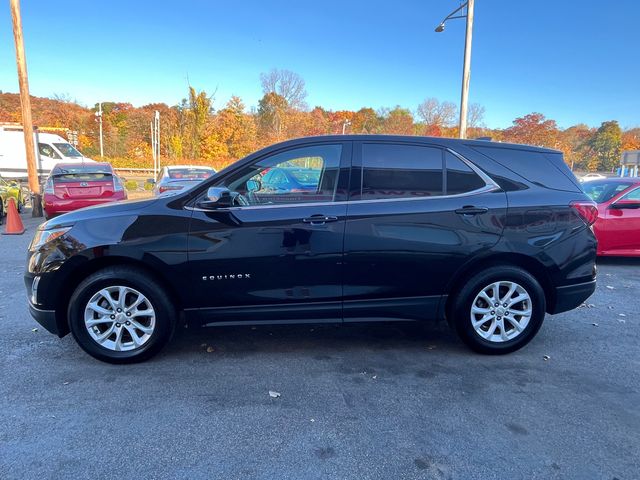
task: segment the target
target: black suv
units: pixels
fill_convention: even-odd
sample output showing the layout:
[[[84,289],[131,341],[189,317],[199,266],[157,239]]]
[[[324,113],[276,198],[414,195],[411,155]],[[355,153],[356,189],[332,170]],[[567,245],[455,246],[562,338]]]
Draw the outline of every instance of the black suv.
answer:
[[[565,164],[560,151],[486,141],[374,135],[370,136],[329,136],[298,139],[270,146],[228,167],[192,189],[170,196],[83,209],[48,221],[39,228],[29,248],[26,282],[31,314],[49,331],[62,337],[70,331],[83,349],[100,360],[119,363],[144,360],[157,352],[168,342],[178,323],[209,325],[447,319],[467,345],[482,353],[508,353],[528,344],[541,326],[545,313],[559,313],[579,306],[595,289],[596,240],[590,227],[598,212]]]

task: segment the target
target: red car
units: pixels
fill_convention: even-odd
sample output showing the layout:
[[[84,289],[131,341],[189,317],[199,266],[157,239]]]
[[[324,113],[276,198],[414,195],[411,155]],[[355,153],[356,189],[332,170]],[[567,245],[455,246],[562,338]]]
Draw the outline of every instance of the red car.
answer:
[[[127,194],[120,179],[115,174],[112,167],[109,163],[88,162],[84,163],[65,163],[57,164],[52,170],[45,184],[43,202],[45,216],[48,220],[54,216],[90,206],[127,199]]]
[[[598,241],[597,254],[604,256],[640,256],[640,178],[614,178],[603,180],[595,180],[583,184],[584,191],[597,203],[598,211],[598,217],[594,225],[594,230]]]

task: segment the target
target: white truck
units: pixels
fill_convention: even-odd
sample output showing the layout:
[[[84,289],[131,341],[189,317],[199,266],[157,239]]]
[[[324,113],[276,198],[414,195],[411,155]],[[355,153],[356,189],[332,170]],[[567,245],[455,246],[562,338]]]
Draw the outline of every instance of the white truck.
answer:
[[[46,177],[57,163],[73,163],[92,162],[94,161],[84,156],[66,140],[58,135],[50,133],[42,133],[35,130],[34,135],[34,141],[36,149],[36,160],[39,177]],[[0,124],[0,176],[4,178],[27,179],[27,164],[23,130],[22,126],[13,124]]]

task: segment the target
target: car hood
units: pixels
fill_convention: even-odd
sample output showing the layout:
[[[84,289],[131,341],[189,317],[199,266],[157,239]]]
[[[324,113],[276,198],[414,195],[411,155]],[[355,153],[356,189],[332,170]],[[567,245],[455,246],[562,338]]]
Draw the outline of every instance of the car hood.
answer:
[[[93,206],[70,212],[54,218],[44,223],[41,228],[54,228],[58,226],[62,226],[71,225],[79,221],[88,220],[92,220],[121,215],[134,210],[141,211],[147,208],[158,201],[157,197],[152,199],[130,200],[122,201]]]

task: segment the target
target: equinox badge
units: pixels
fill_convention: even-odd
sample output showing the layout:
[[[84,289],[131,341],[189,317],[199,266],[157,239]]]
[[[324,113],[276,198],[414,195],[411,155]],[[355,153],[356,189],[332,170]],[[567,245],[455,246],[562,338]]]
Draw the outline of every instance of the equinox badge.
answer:
[[[230,280],[241,279],[249,279],[251,278],[250,274],[242,273],[237,274],[220,274],[216,275],[204,276],[202,278],[203,281]]]

